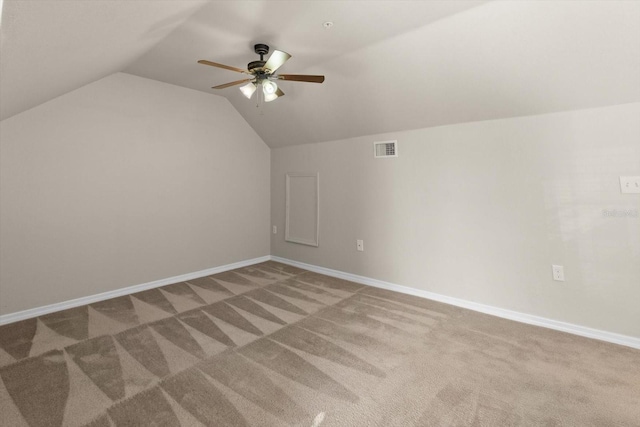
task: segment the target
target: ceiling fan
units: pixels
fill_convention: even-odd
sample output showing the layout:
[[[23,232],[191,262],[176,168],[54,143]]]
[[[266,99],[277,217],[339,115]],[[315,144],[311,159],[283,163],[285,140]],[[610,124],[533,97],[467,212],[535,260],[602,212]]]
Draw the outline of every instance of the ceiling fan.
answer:
[[[245,70],[235,67],[217,63],[206,60],[199,60],[198,63],[234,71],[252,76],[252,77],[216,86],[212,87],[214,89],[221,89],[245,83],[240,89],[245,96],[250,99],[259,85],[262,86],[265,102],[270,102],[285,94],[276,84],[275,80],[283,80],[305,82],[322,83],[324,80],[324,76],[319,75],[275,74],[276,70],[282,66],[292,55],[275,49],[267,61],[263,61],[263,56],[269,53],[269,46],[265,44],[255,44],[254,49],[255,53],[260,55],[260,60],[250,62]]]

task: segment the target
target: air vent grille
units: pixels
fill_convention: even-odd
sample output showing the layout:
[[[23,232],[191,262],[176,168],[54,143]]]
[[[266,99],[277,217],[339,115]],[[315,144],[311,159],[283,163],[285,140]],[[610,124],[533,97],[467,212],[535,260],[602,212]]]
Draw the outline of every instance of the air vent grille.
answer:
[[[397,141],[386,141],[382,142],[374,142],[374,158],[398,157]]]

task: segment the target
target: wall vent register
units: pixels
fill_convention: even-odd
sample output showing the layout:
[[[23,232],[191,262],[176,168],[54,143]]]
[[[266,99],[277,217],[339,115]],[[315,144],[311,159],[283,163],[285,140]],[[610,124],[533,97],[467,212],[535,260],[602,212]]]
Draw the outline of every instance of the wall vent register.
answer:
[[[374,158],[398,157],[398,152],[397,141],[384,141],[382,142],[374,142]]]

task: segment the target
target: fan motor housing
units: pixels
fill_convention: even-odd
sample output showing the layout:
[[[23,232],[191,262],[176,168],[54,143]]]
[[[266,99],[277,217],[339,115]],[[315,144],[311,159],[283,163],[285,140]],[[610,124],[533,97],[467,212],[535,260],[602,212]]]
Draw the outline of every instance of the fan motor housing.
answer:
[[[262,71],[264,66],[266,63],[266,61],[258,60],[260,61],[253,61],[249,63],[248,63],[247,67],[248,71],[252,73],[256,73]]]

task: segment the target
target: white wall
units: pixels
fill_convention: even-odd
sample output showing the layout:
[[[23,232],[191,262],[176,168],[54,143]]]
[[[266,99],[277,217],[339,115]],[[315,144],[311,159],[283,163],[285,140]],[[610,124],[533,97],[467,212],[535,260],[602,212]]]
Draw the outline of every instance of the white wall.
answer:
[[[118,73],[0,122],[0,315],[213,267],[269,254],[269,174],[270,150],[224,98],[122,73]]]
[[[640,102],[620,106],[430,128],[271,150],[272,222],[280,232],[271,238],[271,254],[295,260],[498,307],[640,338],[640,195],[621,195],[618,175],[640,175]],[[320,172],[320,244],[318,248],[284,242],[285,172]],[[372,141],[398,139],[400,156],[396,159],[373,159]],[[566,283],[551,281],[551,264],[565,265]],[[604,216],[603,210],[631,211],[631,217]],[[356,252],[356,239],[364,239],[365,252]]]

